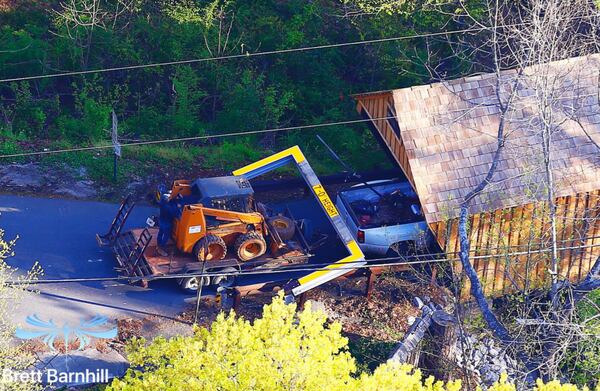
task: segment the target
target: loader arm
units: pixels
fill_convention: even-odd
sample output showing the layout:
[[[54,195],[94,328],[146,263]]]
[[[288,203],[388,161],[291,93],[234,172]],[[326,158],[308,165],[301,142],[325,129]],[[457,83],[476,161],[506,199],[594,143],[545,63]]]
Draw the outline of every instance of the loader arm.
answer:
[[[341,260],[334,261],[322,270],[316,271],[294,281],[286,287],[287,298],[290,299],[300,294],[343,275],[352,272],[354,268],[358,268],[366,264],[364,256],[334,204],[330,199],[315,173],[298,146],[294,146],[285,150],[234,171],[232,175],[244,175],[248,180],[269,172],[290,163],[294,163],[331,223],[350,254]]]
[[[190,209],[195,209],[203,211],[204,215],[209,216],[215,217],[219,220],[225,221],[240,222],[246,224],[260,224],[264,222],[263,216],[259,213],[252,212],[248,213],[238,212],[226,210],[210,208],[205,207],[198,205],[189,205]]]

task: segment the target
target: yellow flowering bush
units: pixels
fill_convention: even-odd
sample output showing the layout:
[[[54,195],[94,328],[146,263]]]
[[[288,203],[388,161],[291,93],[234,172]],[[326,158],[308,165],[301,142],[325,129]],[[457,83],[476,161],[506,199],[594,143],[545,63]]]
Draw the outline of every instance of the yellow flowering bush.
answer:
[[[536,385],[533,389],[533,391],[589,391],[589,388],[584,386],[583,388],[579,389],[576,385],[570,384],[562,384],[556,380],[545,383],[539,379],[536,381]],[[514,384],[509,383],[506,374],[502,374],[500,380],[492,385],[487,391],[516,391],[516,388]],[[596,391],[600,391],[600,384],[596,389]]]
[[[107,390],[299,390],[364,390],[459,391],[460,382],[452,382],[446,385],[431,378],[423,379],[421,372],[408,365],[390,363],[380,366],[373,374],[356,375],[356,363],[347,350],[347,339],[341,335],[341,323],[327,323],[325,313],[310,311],[310,306],[296,314],[295,305],[286,305],[280,295],[271,304],[264,307],[263,316],[252,323],[233,314],[219,315],[209,330],[198,327],[192,337],[156,338],[148,345],[144,339],[134,339],[128,347],[128,356],[132,367],[123,378],[114,380]]]
[[[281,295],[263,309],[263,316],[252,323],[231,313],[227,315],[220,314],[209,329],[196,328],[193,336],[168,339],[160,337],[147,344],[144,339],[135,339],[128,345],[128,357],[132,366],[122,379],[115,379],[107,390],[121,391],[156,390],[164,391],[177,390],[342,390],[372,391],[391,390],[414,391],[461,391],[461,381],[441,382],[431,377],[423,378],[421,371],[409,365],[389,362],[381,365],[371,374],[367,373],[357,374],[355,361],[347,349],[347,339],[341,335],[341,324],[337,322],[327,323],[325,313],[310,311],[310,302],[305,310],[296,314],[296,305],[285,305]],[[545,384],[539,380],[533,391],[579,391],[575,385],[561,385],[555,381]],[[516,391],[515,385],[508,383],[506,374],[488,391]]]

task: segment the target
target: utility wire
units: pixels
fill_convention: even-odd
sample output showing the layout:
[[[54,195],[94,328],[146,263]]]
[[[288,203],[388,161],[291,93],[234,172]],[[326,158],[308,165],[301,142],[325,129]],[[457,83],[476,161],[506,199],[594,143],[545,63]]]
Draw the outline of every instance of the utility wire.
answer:
[[[164,62],[105,68],[40,75],[27,76],[14,78],[0,79],[0,83],[23,81],[89,74],[141,69],[166,66],[190,64],[244,58],[256,57],[298,52],[303,52],[314,51],[324,49],[362,45],[386,42],[399,41],[420,38],[440,36],[446,35],[461,34],[486,30],[488,28],[482,27],[473,27],[464,29],[441,32],[416,34],[408,36],[400,36],[367,40],[354,41],[342,43],[328,44],[306,47],[295,48],[276,50],[230,55]]]
[[[299,265],[264,268],[226,272],[182,273],[166,275],[148,276],[130,276],[52,279],[28,281],[15,280],[5,281],[5,285],[31,285],[61,283],[96,282],[121,281],[137,282],[142,280],[149,281],[156,280],[226,276],[237,276],[274,274],[287,273],[344,270],[353,270],[380,267],[405,266],[461,261],[458,257],[451,258],[445,257],[446,253],[436,253],[434,254],[419,254],[403,256],[378,258],[347,262],[341,264],[329,263],[303,264]],[[543,249],[474,256],[473,259],[500,258],[508,256],[520,256],[552,251],[550,248]],[[598,247],[600,243],[581,246],[567,246],[557,249],[561,251]],[[439,255],[443,257],[434,259],[417,259],[420,258],[430,258]]]
[[[384,258],[347,262],[339,266],[332,268],[333,262],[320,266],[314,267],[307,263],[304,267],[281,267],[273,269],[246,270],[226,272],[183,273],[177,274],[149,276],[128,276],[106,277],[49,279],[43,280],[24,281],[18,280],[5,281],[5,285],[31,285],[61,283],[96,282],[123,281],[135,282],[143,280],[147,281],[175,279],[194,277],[239,276],[273,274],[299,272],[346,270],[350,271],[358,269],[393,266],[412,265],[431,263],[437,263],[450,261],[447,259],[440,259],[416,261],[408,261],[403,257],[395,257],[391,258]],[[388,260],[401,259],[404,261],[373,264],[362,264],[363,262]]]
[[[0,79],[0,83],[34,80],[100,73],[104,73],[167,66],[199,63],[244,58],[248,58],[298,52],[306,52],[334,48],[373,44],[378,43],[400,41],[421,38],[433,37],[483,31],[500,28],[517,27],[527,25],[527,22],[506,25],[492,26],[472,27],[463,29],[438,32],[434,32],[384,38],[337,43],[295,48],[265,51],[251,53],[247,52],[242,54],[182,60],[133,65],[77,71],[73,71],[50,74],[26,76],[13,78]],[[583,16],[568,18],[574,20],[583,19]]]
[[[269,133],[274,133],[284,131],[298,130],[307,128],[312,129],[368,122],[382,120],[392,119],[395,117],[383,117],[381,118],[352,120],[313,124],[311,125],[294,126],[247,131],[233,132],[218,134],[166,139],[153,140],[125,143],[120,144],[122,147],[148,145],[173,143],[176,142],[184,142],[198,140],[203,140],[258,134]],[[28,152],[0,155],[0,159],[5,158],[9,158],[33,156],[66,153],[70,152],[87,151],[107,149],[111,149],[115,146],[112,143],[103,145],[85,147],[81,147],[53,150]]]

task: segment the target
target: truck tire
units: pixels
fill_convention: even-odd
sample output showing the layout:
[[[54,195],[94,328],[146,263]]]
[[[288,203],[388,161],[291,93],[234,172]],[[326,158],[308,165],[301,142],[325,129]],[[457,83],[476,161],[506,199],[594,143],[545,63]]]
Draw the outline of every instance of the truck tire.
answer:
[[[196,293],[200,286],[208,286],[210,283],[210,278],[206,276],[202,277],[186,277],[181,279],[179,283],[181,288],[188,293]]]
[[[266,242],[262,235],[254,231],[251,231],[238,237],[235,242],[234,247],[237,257],[242,261],[248,261],[252,259],[256,258],[262,255],[266,252],[267,246]]]
[[[295,224],[293,220],[287,217],[283,216],[276,216],[268,219],[270,224],[278,234],[283,241],[292,239],[295,233]]]
[[[236,267],[226,267],[219,270],[214,270],[216,271],[211,270],[211,273],[216,274],[214,277],[212,277],[211,285],[219,287],[223,287],[228,288],[234,285],[236,276],[231,274],[227,275],[219,275],[218,272],[227,273],[235,273],[239,271]]]
[[[223,239],[215,235],[209,234],[202,238],[194,245],[193,252],[194,256],[201,262],[208,261],[213,261],[220,260],[224,258],[227,252],[227,247]]]

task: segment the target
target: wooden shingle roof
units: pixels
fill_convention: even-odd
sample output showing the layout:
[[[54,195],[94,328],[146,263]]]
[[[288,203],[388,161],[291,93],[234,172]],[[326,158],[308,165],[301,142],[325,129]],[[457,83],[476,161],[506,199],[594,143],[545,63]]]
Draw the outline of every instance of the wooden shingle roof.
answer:
[[[537,104],[540,91],[535,88],[541,74],[553,74],[562,84],[559,99],[553,100],[555,120],[552,133],[551,156],[557,197],[600,189],[600,151],[590,140],[585,131],[600,145],[600,107],[598,103],[600,54],[552,63],[542,72],[538,69],[527,69],[518,86],[515,101],[506,116],[506,142],[496,174],[485,192],[473,200],[470,212],[475,213],[520,205],[544,199],[548,188],[545,182],[542,147]],[[440,83],[393,90],[393,100],[401,135],[416,188],[429,224],[457,216],[461,199],[485,177],[497,146],[497,134],[500,117],[499,103],[496,93],[496,74],[484,74]],[[517,73],[511,69],[500,74],[501,98],[505,100]]]

